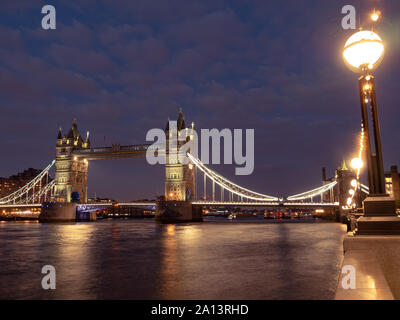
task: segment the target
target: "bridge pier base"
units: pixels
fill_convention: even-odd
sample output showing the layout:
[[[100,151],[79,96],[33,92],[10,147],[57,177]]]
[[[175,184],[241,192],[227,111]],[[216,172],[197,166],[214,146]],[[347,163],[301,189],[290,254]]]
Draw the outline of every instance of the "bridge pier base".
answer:
[[[54,203],[44,203],[42,207],[41,213],[39,216],[39,222],[64,222],[87,221],[96,221],[96,212],[78,213],[77,210],[77,203],[59,202]]]
[[[202,206],[195,206],[189,201],[171,201],[159,200],[156,204],[156,212],[155,221],[162,223],[173,223],[196,222],[203,222],[202,213]]]

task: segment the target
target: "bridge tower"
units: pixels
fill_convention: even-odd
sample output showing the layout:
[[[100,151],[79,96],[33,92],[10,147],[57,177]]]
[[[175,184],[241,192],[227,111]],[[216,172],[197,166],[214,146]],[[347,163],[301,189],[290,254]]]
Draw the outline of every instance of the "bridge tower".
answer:
[[[55,189],[55,197],[57,202],[71,202],[71,194],[74,192],[78,192],[82,202],[87,202],[88,178],[88,160],[73,156],[73,152],[77,150],[90,148],[89,131],[85,140],[81,136],[77,127],[76,119],[74,119],[72,126],[67,135],[63,135],[60,127],[57,138],[56,151],[56,156]]]
[[[186,128],[182,109],[180,109],[178,118],[176,128],[170,128],[169,121],[169,118],[165,129],[166,137],[166,167],[165,190],[165,199],[168,201],[191,201],[195,200],[196,194],[195,186],[196,184],[196,178],[194,166],[191,164],[181,164],[178,160],[179,149],[193,137],[191,136],[187,137],[186,141],[179,141],[178,137],[182,130],[186,130],[188,134],[188,128]],[[192,123],[192,129],[194,129],[194,125]],[[174,142],[170,144],[171,140]]]
[[[186,127],[182,110],[180,108],[178,119],[176,123],[168,121],[165,129],[166,137],[166,159],[165,196],[161,198],[157,201],[156,212],[156,221],[164,223],[170,223],[196,221],[202,221],[202,207],[197,207],[192,205],[192,201],[196,199],[196,175],[194,165],[190,163],[184,164],[179,162],[179,154],[181,147],[187,143],[189,139],[193,139],[193,134],[188,135],[188,128]],[[186,130],[186,141],[179,141],[178,137],[183,130]],[[193,123],[191,128],[194,129]],[[185,150],[187,153],[189,150]]]
[[[342,207],[347,205],[347,200],[350,195],[349,194],[349,190],[351,185],[351,181],[356,178],[356,174],[354,170],[349,170],[346,164],[345,160],[343,160],[343,162],[341,166],[336,170],[336,174],[335,174],[338,185],[337,191],[338,199],[340,207],[340,211],[342,212]]]

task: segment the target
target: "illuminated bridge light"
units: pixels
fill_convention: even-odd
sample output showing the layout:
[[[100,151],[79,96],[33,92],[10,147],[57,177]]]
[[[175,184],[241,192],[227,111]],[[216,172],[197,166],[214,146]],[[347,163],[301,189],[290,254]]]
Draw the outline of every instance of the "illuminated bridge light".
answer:
[[[328,184],[312,190],[299,194],[288,197],[287,200],[293,201],[299,200],[303,200],[310,199],[315,197],[320,196],[326,192],[332,190],[337,184],[337,182],[335,181]]]
[[[54,159],[41,173],[28,183],[19,189],[12,193],[0,199],[0,205],[13,204],[31,203],[38,199],[42,196],[48,192],[56,185],[54,180],[44,186],[41,183],[42,180],[49,171],[55,163]],[[40,187],[37,191],[35,187]],[[30,194],[31,190],[33,194]]]
[[[243,198],[251,200],[264,201],[278,201],[278,198],[258,193],[242,187],[223,177],[217,173],[208,168],[198,159],[189,153],[187,155],[193,164],[205,174],[211,180],[222,188],[231,193]]]

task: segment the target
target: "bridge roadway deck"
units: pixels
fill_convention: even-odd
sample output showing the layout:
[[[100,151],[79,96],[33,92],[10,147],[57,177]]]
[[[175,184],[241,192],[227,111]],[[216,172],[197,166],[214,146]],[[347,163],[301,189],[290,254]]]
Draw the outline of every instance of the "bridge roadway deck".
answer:
[[[192,201],[193,205],[202,206],[208,206],[249,207],[284,207],[307,208],[338,208],[340,204],[336,203],[323,203],[281,202],[232,202],[210,201]],[[129,202],[113,203],[93,203],[79,204],[80,206],[103,207],[107,207],[115,205],[118,206],[132,206],[147,207],[155,206],[157,202]],[[0,204],[0,208],[13,208],[36,207],[41,207],[43,204]]]
[[[317,203],[295,202],[259,202],[255,201],[251,202],[232,202],[210,201],[193,201],[193,205],[222,206],[238,206],[242,207],[244,206],[251,207],[255,207],[259,206],[264,207],[285,207],[308,208],[318,208],[325,207],[323,208],[329,207],[336,208],[340,207],[338,203]]]

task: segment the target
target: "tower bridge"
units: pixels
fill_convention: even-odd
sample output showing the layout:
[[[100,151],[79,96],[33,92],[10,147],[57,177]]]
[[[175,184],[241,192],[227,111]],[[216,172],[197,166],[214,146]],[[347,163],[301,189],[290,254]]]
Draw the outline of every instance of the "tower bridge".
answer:
[[[322,186],[313,189],[305,192],[284,198],[262,194],[240,186],[207,167],[188,151],[189,164],[183,164],[166,157],[165,172],[165,189],[164,196],[156,202],[131,202],[118,204],[124,206],[157,206],[158,216],[165,221],[176,221],[201,220],[201,207],[208,206],[288,207],[305,208],[329,208],[333,210],[341,210],[345,207],[351,181],[355,178],[355,173],[347,168],[346,163],[336,170],[334,177],[327,180],[325,170],[323,171]],[[56,158],[35,178],[23,187],[11,194],[0,199],[0,208],[15,208],[23,206],[40,207],[42,202],[48,202],[66,204],[71,202],[72,193],[78,193],[81,201],[80,208],[86,207],[92,210],[112,204],[96,203],[88,204],[88,168],[89,161],[103,159],[145,157],[150,144],[142,144],[126,146],[114,144],[110,147],[92,147],[88,131],[84,139],[80,133],[75,119],[70,130],[65,134],[59,129],[56,142]],[[168,121],[165,129],[166,137],[166,155],[177,151],[193,136],[188,136],[186,141],[181,141],[177,138],[182,130],[187,130],[182,110],[179,110],[176,128],[170,128]],[[197,172],[203,175],[203,185],[202,196],[197,188]],[[360,204],[364,194],[368,193],[368,187],[361,186],[359,195]],[[55,166],[55,180],[49,181],[49,170]],[[169,139],[175,139],[177,145],[170,150]],[[209,196],[207,192],[207,185],[210,185]]]

